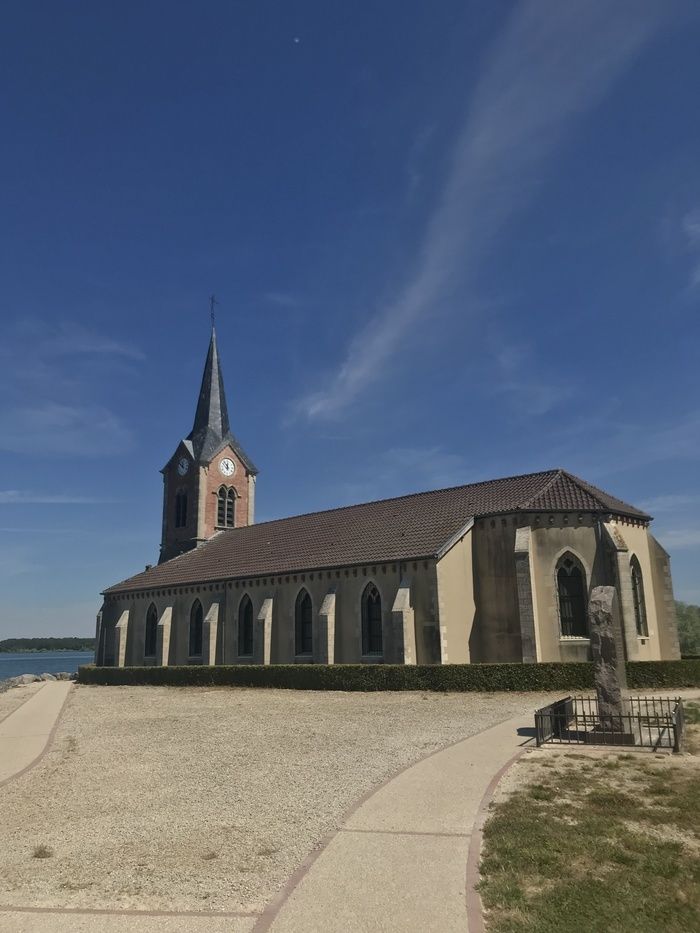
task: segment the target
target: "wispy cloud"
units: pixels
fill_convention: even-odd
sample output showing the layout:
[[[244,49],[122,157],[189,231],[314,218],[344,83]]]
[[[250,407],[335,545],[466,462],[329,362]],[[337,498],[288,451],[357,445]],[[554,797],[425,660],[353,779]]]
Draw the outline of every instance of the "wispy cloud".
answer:
[[[478,262],[501,230],[534,195],[540,182],[541,170],[577,117],[593,106],[654,35],[662,21],[678,10],[651,0],[592,0],[576,3],[520,3],[493,47],[471,98],[467,119],[455,147],[451,169],[426,231],[413,270],[394,299],[379,308],[364,329],[353,339],[339,368],[326,387],[299,400],[297,411],[310,419],[334,417],[385,371],[387,362],[449,296],[458,277],[473,277]]]
[[[57,324],[35,319],[25,319],[18,326],[16,336],[17,340],[22,343],[25,353],[25,361],[30,363],[37,359],[50,359],[61,356],[70,356],[93,355],[122,357],[129,360],[139,361],[145,358],[143,351],[134,345],[88,329],[73,322],[65,321]],[[3,356],[11,356],[13,352],[12,341],[4,347]]]
[[[295,309],[300,307],[302,303],[299,297],[290,292],[280,291],[268,291],[262,297],[264,302],[284,309]]]
[[[46,504],[69,505],[92,504],[100,504],[110,500],[92,497],[79,496],[67,494],[38,493],[30,491],[14,490],[0,490],[0,505],[23,505]]]
[[[690,278],[690,284],[691,288],[695,288],[700,287],[700,209],[696,209],[687,213],[682,220],[682,225],[688,251],[692,257],[692,266]]]
[[[700,527],[693,529],[673,529],[666,531],[659,531],[658,534],[659,539],[664,546],[670,550],[674,550],[700,548]]]
[[[572,420],[557,432],[548,448],[550,462],[568,464],[570,468],[591,479],[598,478],[601,483],[607,477],[627,471],[633,466],[637,469],[655,464],[673,461],[700,462],[700,411],[688,411],[655,423],[648,420],[631,421],[623,418],[618,406],[612,404],[607,412],[602,408],[592,416],[587,414]]]
[[[0,412],[0,449],[14,453],[61,454],[99,457],[117,454],[129,449],[132,445],[132,433],[117,416],[105,408],[97,405],[67,405],[50,402],[42,402],[32,406],[20,406]]]
[[[700,505],[700,496],[696,495],[676,494],[666,494],[646,499],[642,502],[638,506],[651,514],[655,514],[679,511],[696,505]]]
[[[10,546],[0,545],[0,579],[8,580],[22,575],[39,572],[43,569],[37,561],[31,548],[14,543]]]
[[[21,319],[14,330],[8,332],[0,350],[0,391],[4,403],[0,412],[0,450],[19,453],[72,454],[83,456],[109,456],[130,449],[133,441],[131,431],[112,410],[98,401],[101,389],[111,385],[108,377],[124,379],[145,356],[138,347],[69,322],[56,324],[30,319]]]
[[[532,345],[524,343],[518,344],[501,345],[494,353],[500,377],[492,382],[493,391],[508,396],[512,407],[521,415],[532,417],[542,416],[563,403],[572,395],[572,387],[549,381],[542,376],[547,374],[537,364]]]
[[[354,481],[333,489],[333,500],[337,503],[352,503],[393,496],[428,489],[443,488],[468,482],[466,461],[462,456],[436,446],[396,446],[376,454],[365,472],[360,471],[360,475]]]

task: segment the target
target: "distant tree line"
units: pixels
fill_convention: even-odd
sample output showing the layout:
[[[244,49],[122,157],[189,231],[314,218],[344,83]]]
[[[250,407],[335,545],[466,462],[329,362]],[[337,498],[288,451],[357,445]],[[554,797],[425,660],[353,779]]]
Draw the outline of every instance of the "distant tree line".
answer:
[[[59,650],[82,651],[94,651],[96,639],[87,637],[47,637],[45,638],[12,638],[0,640],[0,653],[23,651],[54,651]]]
[[[682,655],[700,656],[700,606],[692,605],[677,601],[676,606],[680,647]]]

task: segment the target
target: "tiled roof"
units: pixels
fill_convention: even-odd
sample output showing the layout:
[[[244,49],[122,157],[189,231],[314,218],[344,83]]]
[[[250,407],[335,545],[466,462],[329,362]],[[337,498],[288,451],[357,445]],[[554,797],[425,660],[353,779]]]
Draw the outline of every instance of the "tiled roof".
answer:
[[[515,512],[579,512],[613,514],[648,521],[650,516],[560,469],[404,496],[287,518],[221,532],[197,548],[108,588],[106,594],[215,580],[279,574],[359,564],[370,564],[433,557],[473,518]]]

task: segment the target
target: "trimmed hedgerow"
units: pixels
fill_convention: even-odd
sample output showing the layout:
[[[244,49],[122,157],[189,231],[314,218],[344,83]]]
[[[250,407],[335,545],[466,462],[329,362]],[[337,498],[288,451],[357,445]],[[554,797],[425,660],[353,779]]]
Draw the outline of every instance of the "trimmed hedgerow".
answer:
[[[382,664],[364,665],[274,665],[135,667],[120,668],[85,666],[79,669],[78,681],[83,684],[111,685],[222,686],[283,688],[306,690],[377,691],[399,691],[408,690],[465,692],[589,690],[593,685],[592,663],[573,663],[428,665],[411,666]],[[628,683],[630,688],[700,686],[700,661],[641,662],[627,663]]]
[[[627,662],[628,687],[633,688],[658,688],[662,687],[671,688],[694,687],[700,686],[700,659],[683,659],[671,661]]]

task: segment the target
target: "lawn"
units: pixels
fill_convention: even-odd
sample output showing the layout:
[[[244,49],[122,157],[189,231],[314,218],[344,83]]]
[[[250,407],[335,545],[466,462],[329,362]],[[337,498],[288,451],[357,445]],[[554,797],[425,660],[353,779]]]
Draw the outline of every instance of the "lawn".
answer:
[[[688,755],[662,756],[640,752],[618,753],[582,753],[541,750],[526,755],[512,770],[492,807],[492,813],[485,827],[480,890],[486,912],[487,933],[677,933],[700,930],[700,757],[700,702],[687,703]]]

